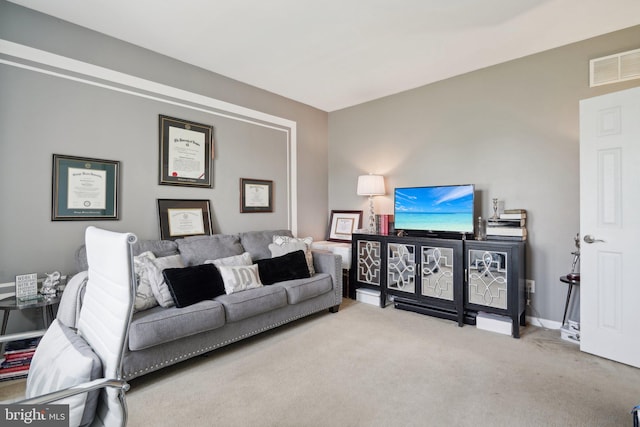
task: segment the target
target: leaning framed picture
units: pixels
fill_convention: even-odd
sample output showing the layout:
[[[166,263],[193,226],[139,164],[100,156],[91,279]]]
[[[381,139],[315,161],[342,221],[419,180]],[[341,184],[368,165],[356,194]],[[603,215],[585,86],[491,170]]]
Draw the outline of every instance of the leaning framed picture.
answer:
[[[167,185],[212,188],[212,169],[213,149],[212,139],[213,127],[209,125],[196,123],[191,121],[159,115],[160,168],[159,184]]]
[[[173,240],[190,236],[207,235],[211,234],[212,226],[210,204],[209,200],[166,199],[157,199],[161,240]]]
[[[52,202],[51,217],[52,221],[69,220],[115,220],[119,219],[118,195],[120,162],[117,161],[53,154],[52,179]]]
[[[240,181],[240,213],[263,212],[273,212],[273,181],[241,178]]]
[[[351,242],[353,233],[362,227],[362,220],[363,212],[356,210],[332,210],[330,220],[328,238],[329,241],[344,242]]]

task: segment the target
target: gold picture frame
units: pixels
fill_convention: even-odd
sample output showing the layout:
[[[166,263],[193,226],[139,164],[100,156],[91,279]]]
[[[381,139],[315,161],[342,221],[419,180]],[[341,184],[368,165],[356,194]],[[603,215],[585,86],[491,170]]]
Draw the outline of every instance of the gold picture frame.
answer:
[[[362,227],[362,222],[363,212],[360,210],[332,210],[330,218],[328,236],[327,240],[338,242],[351,242],[353,233]]]

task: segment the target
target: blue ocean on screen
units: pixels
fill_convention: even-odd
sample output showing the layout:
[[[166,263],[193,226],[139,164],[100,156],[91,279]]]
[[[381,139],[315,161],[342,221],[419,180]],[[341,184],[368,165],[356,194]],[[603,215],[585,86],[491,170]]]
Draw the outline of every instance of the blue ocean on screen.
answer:
[[[413,187],[409,188],[396,188],[394,192],[394,214],[395,228],[399,230],[417,230],[455,232],[463,232],[468,233],[473,232],[474,220],[474,185],[453,185],[448,186]]]
[[[394,220],[396,229],[423,230],[460,232],[473,232],[473,214],[469,213],[421,213],[399,212],[395,216]]]

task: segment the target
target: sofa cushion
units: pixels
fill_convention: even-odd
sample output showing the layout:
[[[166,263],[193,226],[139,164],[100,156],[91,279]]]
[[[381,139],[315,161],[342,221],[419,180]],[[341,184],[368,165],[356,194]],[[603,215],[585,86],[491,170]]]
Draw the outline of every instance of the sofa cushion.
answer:
[[[305,254],[303,250],[299,250],[294,252],[288,253],[281,256],[259,260],[255,263],[257,264],[261,280],[264,285],[270,285],[274,283],[288,280],[306,278],[310,277]]]
[[[283,307],[287,305],[287,298],[285,289],[277,286],[265,286],[241,292],[234,293],[217,297],[215,301],[219,302],[224,306],[227,322],[233,322],[238,321],[270,311]]]
[[[172,307],[168,308],[157,307],[144,311],[135,313],[130,326],[129,335],[129,348],[133,351],[144,349],[192,335],[221,327],[225,324],[225,312],[221,303],[211,300],[206,300],[183,308]]]
[[[278,283],[270,287],[281,287],[286,290],[287,300],[289,304],[296,304],[301,302],[318,296],[331,291],[333,288],[332,279],[330,275],[326,273],[319,273],[310,278],[293,280]]]
[[[132,250],[134,255],[138,255],[144,252],[150,251],[157,257],[159,258],[178,254],[178,246],[175,241],[165,240],[140,240],[133,244]]]
[[[241,254],[245,251],[241,244],[238,235],[232,235],[218,234],[209,236],[193,236],[176,240],[180,254],[186,266],[203,264],[207,260],[212,260]]]
[[[221,266],[217,267],[222,277],[226,294],[230,294],[247,290],[263,286],[259,276],[257,265],[251,265],[247,266]]]
[[[224,285],[220,274],[217,268],[211,264],[203,264],[201,265],[192,266],[181,268],[171,268],[163,270],[163,275],[167,284],[176,307],[181,308],[194,304],[201,301],[214,298],[225,293]]]
[[[239,235],[241,243],[245,250],[249,252],[254,261],[261,259],[273,257],[268,247],[273,241],[273,236],[278,235],[294,237],[289,230],[273,230],[271,231],[256,231],[240,233]]]
[[[163,257],[178,254],[178,246],[176,242],[167,240],[138,240],[132,247],[132,252],[134,256],[136,256],[148,251],[153,253],[155,257]],[[86,245],[81,245],[75,253],[75,263],[78,271],[86,271],[88,267],[86,252]]]

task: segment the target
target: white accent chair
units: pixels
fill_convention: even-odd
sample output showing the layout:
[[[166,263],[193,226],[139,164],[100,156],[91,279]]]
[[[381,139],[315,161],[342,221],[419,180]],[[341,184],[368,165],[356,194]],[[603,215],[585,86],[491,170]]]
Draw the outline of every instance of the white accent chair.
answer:
[[[89,267],[85,292],[76,330],[68,327],[57,317],[44,334],[33,358],[27,379],[26,400],[12,403],[23,405],[55,404],[70,404],[70,426],[104,426],[108,427],[125,426],[127,422],[127,409],[124,394],[130,387],[122,378],[122,358],[135,298],[135,281],[131,246],[136,240],[136,236],[129,233],[116,233],[90,226],[86,229],[85,240]],[[6,342],[38,335],[34,332],[0,337],[0,341]]]

